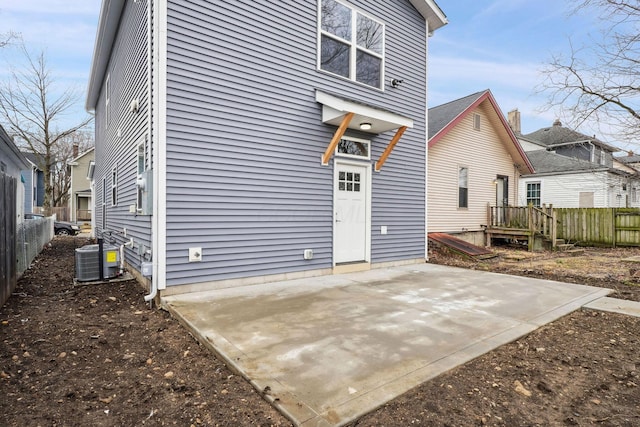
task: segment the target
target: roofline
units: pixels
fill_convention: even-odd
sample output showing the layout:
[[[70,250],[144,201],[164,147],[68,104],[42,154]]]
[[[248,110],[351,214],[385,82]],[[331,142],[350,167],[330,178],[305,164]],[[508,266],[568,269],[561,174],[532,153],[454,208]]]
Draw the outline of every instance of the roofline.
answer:
[[[611,170],[614,168],[608,168],[604,167],[604,168],[589,169],[571,170],[551,172],[537,172],[530,174],[525,175],[521,175],[521,178],[526,178],[551,176],[560,175],[578,174],[582,174],[598,172],[616,173]]]
[[[90,112],[95,111],[103,81],[109,63],[110,55],[117,33],[121,17],[125,4],[125,0],[102,0],[102,2],[94,47],[92,62],[87,90],[87,97],[85,103],[85,111]],[[447,17],[434,0],[409,0],[410,2],[427,21],[429,34],[448,23]]]
[[[96,106],[110,57],[110,53],[116,37],[121,15],[125,4],[125,0],[102,0],[100,15],[97,29],[89,81],[85,106],[86,111],[90,112],[94,111]]]
[[[546,147],[551,148],[563,146],[570,145],[585,143],[589,143],[589,144],[601,146],[602,148],[606,148],[612,152],[618,152],[621,150],[617,148],[596,139],[587,139],[583,140],[571,141],[565,142],[546,145]]]
[[[411,3],[425,19],[428,23],[428,31],[430,33],[448,24],[448,19],[442,10],[434,0],[410,0]]]
[[[72,158],[72,162],[76,162],[77,161],[81,158],[90,153],[90,152],[95,150],[95,147],[92,147],[88,149],[74,158],[73,160]]]
[[[5,141],[6,144],[13,153],[17,159],[22,165],[25,169],[30,166],[26,161],[30,161],[23,155],[15,144],[12,138],[8,134],[4,128],[0,124],[0,138]]]
[[[430,148],[434,145],[473,110],[486,100],[489,100],[490,104],[491,104],[508,134],[511,141],[516,148],[519,154],[524,161],[527,168],[531,173],[535,173],[535,170],[524,150],[522,148],[517,137],[507,122],[490,90],[486,89],[478,98],[432,137],[428,142],[428,148]]]

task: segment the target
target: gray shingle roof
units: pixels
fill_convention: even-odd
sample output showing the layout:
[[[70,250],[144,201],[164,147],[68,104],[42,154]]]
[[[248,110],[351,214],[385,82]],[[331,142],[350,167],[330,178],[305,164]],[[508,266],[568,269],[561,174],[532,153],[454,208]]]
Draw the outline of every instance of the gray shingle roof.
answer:
[[[446,126],[459,115],[483,95],[488,91],[484,90],[450,102],[434,107],[428,109],[428,138],[430,139]]]
[[[553,152],[545,150],[537,150],[526,153],[537,174],[567,172],[576,172],[587,171],[591,172],[601,170],[609,170],[608,167],[583,160],[557,154]]]
[[[560,144],[575,142],[580,142],[589,141],[606,149],[613,152],[619,150],[599,140],[594,136],[589,136],[568,128],[562,126],[560,121],[557,119],[553,126],[540,129],[531,133],[524,135],[524,138],[536,141],[549,147]]]
[[[617,157],[614,158],[624,164],[635,163],[640,163],[640,155],[635,155],[631,154],[633,155],[628,155]]]

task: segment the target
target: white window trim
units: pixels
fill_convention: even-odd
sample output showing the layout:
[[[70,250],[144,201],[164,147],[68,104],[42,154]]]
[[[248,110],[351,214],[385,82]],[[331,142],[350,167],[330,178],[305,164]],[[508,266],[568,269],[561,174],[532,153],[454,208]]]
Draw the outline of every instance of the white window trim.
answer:
[[[457,209],[467,210],[469,209],[470,177],[470,168],[465,165],[458,165],[457,169],[456,182],[457,195],[456,204]],[[460,188],[462,188],[460,185],[460,173],[461,169],[466,169],[467,173],[467,178],[466,187],[467,191],[466,204],[468,206],[460,206]]]
[[[343,136],[340,140],[346,140],[354,142],[366,143],[368,145],[367,156],[361,156],[343,153],[338,153],[338,147],[337,145],[335,151],[335,155],[343,158],[347,158],[363,160],[371,160],[371,141],[367,139],[356,138],[348,136]]]
[[[143,174],[147,169],[147,149],[146,138],[143,138],[141,142],[137,145],[136,152],[136,157],[137,179],[141,179]],[[136,209],[137,213],[142,213],[142,190],[136,181]],[[142,150],[142,172],[140,169],[140,153]]]
[[[111,90],[110,89],[111,84],[110,83],[110,74],[107,74],[105,81],[105,116],[106,126],[107,128],[110,124],[111,120],[110,95]]]
[[[112,173],[111,198],[111,202],[112,206],[117,206],[118,204],[118,178],[117,167],[112,168]]]
[[[525,182],[525,189],[524,187],[525,193],[525,202],[528,207],[530,197],[529,196],[529,186],[537,184],[539,187],[539,196],[538,198],[540,202],[538,206],[542,206],[542,181],[529,181]]]
[[[473,116],[473,126],[474,130],[479,131],[481,130],[481,115],[477,113],[474,113]]]
[[[386,60],[386,24],[373,16],[341,0],[333,0],[352,10],[351,18],[352,24],[352,41],[345,40],[337,36],[322,30],[322,0],[317,0],[317,70],[322,72],[347,81],[350,81],[362,86],[379,90],[384,92],[385,82]],[[333,39],[349,45],[350,49],[349,77],[344,77],[321,68],[321,40],[322,34]],[[357,46],[357,15],[358,13],[382,25],[383,30],[382,39],[382,54]],[[369,54],[381,59],[380,87],[376,87],[357,81],[356,76],[356,61],[358,48]]]
[[[107,214],[106,216],[107,203],[106,199],[107,195],[107,191],[106,176],[103,176],[102,181],[102,223],[101,225],[103,233],[106,228],[106,224]]]

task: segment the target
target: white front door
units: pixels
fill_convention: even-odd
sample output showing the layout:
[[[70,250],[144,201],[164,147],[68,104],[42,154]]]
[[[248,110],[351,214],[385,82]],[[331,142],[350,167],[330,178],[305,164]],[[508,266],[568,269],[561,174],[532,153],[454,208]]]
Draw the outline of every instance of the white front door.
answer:
[[[363,262],[367,261],[369,239],[368,226],[369,207],[368,192],[368,167],[349,164],[336,163],[334,215],[334,245],[335,263]]]

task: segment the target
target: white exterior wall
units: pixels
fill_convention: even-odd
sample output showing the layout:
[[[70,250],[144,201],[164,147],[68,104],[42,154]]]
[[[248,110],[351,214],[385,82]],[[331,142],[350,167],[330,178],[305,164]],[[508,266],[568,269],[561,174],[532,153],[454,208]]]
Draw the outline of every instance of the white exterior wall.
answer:
[[[509,205],[515,205],[517,200],[518,174],[514,166],[514,162],[489,119],[484,106],[491,108],[488,103],[484,103],[473,112],[469,114],[432,147],[428,151],[428,191],[427,228],[429,232],[445,232],[450,233],[483,230],[482,226],[487,224],[487,204],[496,205],[496,187],[493,181],[497,175],[509,176]],[[468,208],[458,208],[458,167],[467,167],[469,172],[468,185]],[[473,129],[473,113],[481,114],[481,125],[479,131]]]
[[[527,183],[541,182],[541,204],[553,204],[554,207],[563,208],[576,208],[581,207],[579,204],[580,192],[594,192],[594,207],[617,207],[617,205],[610,206],[610,198],[616,199],[615,194],[618,194],[618,188],[621,188],[621,183],[617,183],[608,172],[603,171],[599,172],[592,172],[567,174],[552,176],[533,176],[521,177],[520,181],[519,198],[519,204],[525,207],[527,203],[526,197]],[[613,184],[615,187],[608,187]],[[620,207],[624,207],[623,203]]]
[[[544,146],[533,143],[528,141],[521,138],[518,138],[519,142],[522,148],[525,152],[534,151],[544,149]]]

